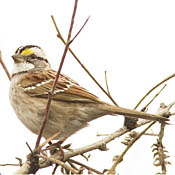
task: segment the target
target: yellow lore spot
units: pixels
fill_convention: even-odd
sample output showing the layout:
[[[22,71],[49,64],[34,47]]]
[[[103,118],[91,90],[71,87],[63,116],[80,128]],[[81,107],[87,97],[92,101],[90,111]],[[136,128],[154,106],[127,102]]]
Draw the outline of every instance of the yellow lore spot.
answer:
[[[26,49],[22,51],[21,54],[21,55],[25,56],[23,55],[29,55],[34,53],[32,49]]]

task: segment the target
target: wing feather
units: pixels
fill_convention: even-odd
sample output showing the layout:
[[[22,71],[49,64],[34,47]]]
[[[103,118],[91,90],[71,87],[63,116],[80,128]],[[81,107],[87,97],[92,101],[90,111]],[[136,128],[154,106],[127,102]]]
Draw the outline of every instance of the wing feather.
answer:
[[[52,70],[44,70],[44,71],[33,73],[28,74],[23,77],[19,84],[24,90],[27,95],[34,97],[48,98],[48,93],[51,92],[55,78],[56,74],[56,72]],[[94,95],[83,88],[77,83],[75,81],[64,75],[60,75],[59,80],[56,86],[53,97],[54,100],[59,100],[77,102],[100,102],[99,98]]]

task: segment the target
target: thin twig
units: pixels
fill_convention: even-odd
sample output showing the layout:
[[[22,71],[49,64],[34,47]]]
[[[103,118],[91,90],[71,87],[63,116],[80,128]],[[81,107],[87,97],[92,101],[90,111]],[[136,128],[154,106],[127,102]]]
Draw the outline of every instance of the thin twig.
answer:
[[[110,99],[117,107],[118,105],[115,101],[111,96],[109,96],[108,92],[101,86],[95,78],[89,71],[82,63],[75,54],[72,50],[70,47],[69,50],[70,52],[76,60],[85,71],[97,85]],[[61,34],[59,29],[54,18],[54,16],[51,16],[53,23],[57,32],[57,35],[64,44],[66,44],[65,40],[64,39]]]
[[[137,104],[134,109],[136,109],[148,95],[155,89],[159,86],[167,81],[172,78],[175,77],[175,74],[173,74],[169,76],[157,84],[145,94],[145,96],[141,98],[141,99]]]
[[[133,144],[147,131],[152,125],[156,123],[157,122],[152,122],[151,125],[150,123],[148,127],[147,127],[141,132],[133,139],[122,153],[117,159],[112,166],[108,173],[109,174],[115,174],[115,170],[118,164],[122,161],[124,156]]]
[[[73,38],[73,40],[72,38],[70,42],[71,44],[80,33],[87,23],[90,17],[90,15],[86,20],[83,25],[77,33]]]
[[[26,144],[31,153],[33,153],[33,151],[27,141]]]
[[[97,174],[103,174],[103,173],[99,171],[84,164],[75,160],[71,159],[67,160],[69,161],[76,164],[86,168],[86,169],[96,173]]]
[[[146,133],[143,135],[148,136],[156,136],[157,138],[158,134],[154,133]]]
[[[0,164],[0,166],[20,166],[20,164]]]
[[[53,159],[55,158],[48,157],[41,155],[38,156],[41,158],[43,158],[47,160],[57,164],[65,168],[66,169],[70,170],[72,173],[78,174],[78,171],[75,169],[69,166],[65,163],[59,160]]]
[[[107,77],[107,71],[105,71],[105,81],[108,94],[111,96],[108,84]]]
[[[58,69],[54,83],[50,95],[48,95],[48,101],[45,112],[43,118],[41,126],[38,137],[36,143],[35,147],[36,149],[39,145],[42,135],[44,129],[48,118],[49,110],[51,103],[52,98],[56,85],[58,81],[59,77],[64,61],[70,44],[70,40],[73,27],[74,21],[75,16],[78,2],[78,0],[75,0],[73,12],[70,26],[68,34],[67,41],[65,45],[65,47],[61,61]]]
[[[67,162],[68,162],[71,167],[77,170],[79,169],[72,163],[72,162],[68,160]]]
[[[37,139],[35,147],[35,149],[38,149],[42,135],[43,132],[48,118],[49,109],[51,104],[51,97],[52,97],[51,93],[48,93],[48,101],[44,114],[43,119],[41,125],[41,126]]]
[[[42,149],[43,145],[44,146],[52,140],[56,138],[56,137],[60,135],[61,132],[58,132],[56,133],[52,136],[44,141],[38,148],[38,150]]]
[[[19,161],[19,165],[22,166],[23,164],[22,159],[17,157],[14,157]]]
[[[158,136],[158,134],[152,133],[146,133],[143,135],[150,136]],[[111,134],[98,134],[100,133],[96,134],[97,137],[101,136],[105,137],[103,136],[109,136]]]
[[[58,164],[56,164],[52,172],[53,175],[55,174],[58,167]]]
[[[1,51],[0,52],[0,62],[9,80],[11,80],[11,76],[6,66],[3,61]]]
[[[166,83],[160,90],[156,95],[155,93],[155,95],[147,104],[144,108],[143,107],[141,111],[145,111],[150,104],[155,100],[155,97],[156,99],[159,95],[164,89],[167,85]]]

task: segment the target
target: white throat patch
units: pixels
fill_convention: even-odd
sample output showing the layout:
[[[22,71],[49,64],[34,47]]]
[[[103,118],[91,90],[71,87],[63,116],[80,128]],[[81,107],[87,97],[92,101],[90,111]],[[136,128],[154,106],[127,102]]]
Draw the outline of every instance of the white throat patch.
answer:
[[[13,74],[15,74],[21,72],[27,71],[34,68],[34,65],[30,63],[15,63],[14,66],[13,70]]]

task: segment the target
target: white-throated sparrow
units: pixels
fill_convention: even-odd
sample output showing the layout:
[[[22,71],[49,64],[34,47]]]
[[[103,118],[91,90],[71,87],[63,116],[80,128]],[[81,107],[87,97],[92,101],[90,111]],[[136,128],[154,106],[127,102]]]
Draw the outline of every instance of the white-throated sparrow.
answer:
[[[20,47],[16,50],[15,55],[11,56],[14,60],[14,68],[11,82],[10,91],[10,100],[13,107],[18,117],[25,126],[34,133],[38,134],[43,116],[46,106],[48,99],[48,94],[51,90],[55,79],[56,73],[51,67],[44,53],[40,47],[32,45],[28,45],[26,46]],[[111,105],[102,101],[97,97],[80,86],[74,81],[68,77],[64,75],[60,75],[53,97],[49,113],[49,117],[45,128],[43,133],[43,137],[47,138],[60,131],[60,135],[55,139],[61,139],[64,137],[68,137],[76,132],[82,128],[87,126],[90,121],[105,115],[110,114],[119,114],[138,118],[142,118],[150,120],[162,121],[166,121],[167,119],[163,117],[145,113],[127,109]]]

